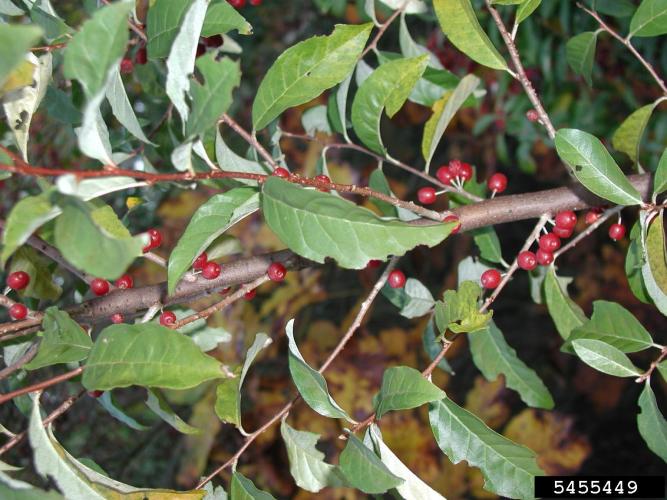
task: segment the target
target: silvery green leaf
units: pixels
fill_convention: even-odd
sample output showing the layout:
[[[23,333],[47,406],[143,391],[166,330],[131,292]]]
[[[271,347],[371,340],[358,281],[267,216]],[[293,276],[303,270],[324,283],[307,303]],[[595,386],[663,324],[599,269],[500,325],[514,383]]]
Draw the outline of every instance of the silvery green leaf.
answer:
[[[324,105],[320,105],[307,109],[302,115],[302,125],[308,136],[315,136],[317,132],[322,132],[326,134],[332,134],[327,115],[327,107]]]
[[[145,135],[138,121],[128,97],[123,84],[118,65],[113,67],[111,75],[106,88],[106,97],[111,107],[113,114],[118,120],[130,133],[143,142],[153,144]]]
[[[123,410],[117,407],[112,397],[112,391],[105,391],[100,397],[96,399],[99,404],[114,418],[131,428],[138,431],[145,431],[149,429],[149,427],[142,425],[135,419],[126,414]]]
[[[421,0],[380,0],[380,2],[393,9],[398,9],[402,7],[407,1],[408,4],[404,11],[407,14],[421,14],[427,12],[427,6],[425,2]]]
[[[222,137],[219,130],[217,130],[216,137],[216,158],[218,165],[222,170],[229,171],[263,174],[270,173],[270,170],[258,162],[249,160],[238,155],[227,146]],[[238,182],[251,185],[257,185],[257,182],[252,180],[239,179]]]
[[[355,81],[358,87],[362,85],[367,78],[372,74],[373,68],[362,59],[356,64],[355,77]]]
[[[24,11],[12,3],[11,0],[0,0],[0,14],[11,16],[19,16],[24,14]]]
[[[109,132],[101,113],[100,108],[105,92],[104,88],[89,99],[84,108],[82,126],[74,130],[78,139],[79,149],[88,157],[96,159],[102,163],[108,165],[114,164],[112,157],[112,152],[109,137]]]
[[[417,43],[412,37],[407,26],[405,13],[401,17],[400,21],[399,42],[402,54],[406,57],[414,57],[426,54],[429,56],[429,67],[437,69],[443,69],[443,67],[436,55],[431,52],[425,47]]]
[[[173,165],[177,170],[182,171],[194,172],[194,168],[192,160],[192,154],[194,145],[192,141],[189,141],[176,147],[172,152],[171,157],[171,161]]]
[[[109,177],[101,178],[79,179],[75,174],[66,174],[56,178],[55,184],[58,191],[66,195],[74,196],[86,201],[112,193],[123,190],[147,186],[145,182],[136,180],[129,177]]]

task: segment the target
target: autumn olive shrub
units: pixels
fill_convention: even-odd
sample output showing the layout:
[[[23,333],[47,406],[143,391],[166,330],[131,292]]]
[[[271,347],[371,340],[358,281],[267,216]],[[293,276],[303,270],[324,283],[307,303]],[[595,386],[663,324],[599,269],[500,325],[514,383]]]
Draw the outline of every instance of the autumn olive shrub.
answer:
[[[556,259],[598,229],[608,230],[612,239],[630,238],[625,269],[630,287],[638,299],[667,314],[667,278],[662,193],[667,187],[667,153],[663,152],[653,173],[638,164],[639,144],[649,116],[667,96],[667,89],[654,67],[632,45],[633,39],[667,34],[667,0],[643,0],[631,15],[628,31],[618,31],[588,4],[579,6],[588,13],[592,30],[573,37],[566,46],[570,67],[589,81],[598,37],[612,36],[639,60],[663,96],[637,110],[617,128],[610,145],[627,156],[638,173],[627,177],[600,139],[570,124],[557,130],[524,68],[514,42],[540,0],[486,0],[496,33],[486,35],[469,0],[382,0],[384,16],[376,16],[374,1],[365,1],[369,24],[334,25],[329,33],[304,40],[285,50],[268,69],[254,95],[251,123],[246,127],[227,114],[241,80],[237,35],[252,36],[252,28],[232,4],[221,0],[87,2],[88,18],[78,26],[68,26],[49,2],[1,2],[0,81],[4,115],[11,130],[2,140],[0,159],[5,195],[17,200],[2,225],[2,258],[7,284],[0,301],[10,317],[0,327],[4,357],[2,405],[18,404],[27,422],[5,422],[3,454],[26,439],[32,447],[35,471],[59,490],[47,493],[12,477],[14,467],[2,462],[1,498],[227,498],[274,498],[236,471],[229,484],[212,486],[218,472],[235,467],[244,450],[271,425],[279,425],[295,483],[310,492],[343,485],[372,495],[391,492],[408,499],[443,498],[403,464],[381,438],[383,414],[427,405],[434,440],[454,464],[464,460],[481,470],[487,491],[510,498],[533,498],[533,477],[543,474],[532,451],[493,431],[479,418],[455,403],[430,380],[434,370],[450,370],[444,355],[457,339],[467,335],[474,363],[489,381],[501,376],[527,406],[549,410],[555,405],[548,388],[507,342],[493,320],[493,302],[516,273],[528,272],[543,294],[565,352],[604,373],[642,383],[637,425],[650,450],[667,461],[667,427],[651,387],[657,377],[667,377],[667,350],[620,304],[598,300],[590,318],[568,297],[566,279],[557,275]],[[243,446],[225,464],[216,464],[191,492],[144,490],[115,481],[66,452],[53,434],[52,423],[82,397],[94,397],[123,421],[111,398],[114,388],[144,387],[147,407],[182,434],[199,432],[175,414],[161,390],[193,388],[203,383],[216,384],[215,414],[246,437]],[[377,282],[361,303],[357,316],[321,367],[310,366],[301,355],[293,331],[296,318],[283,325],[289,348],[284,357],[299,395],[255,431],[243,430],[240,411],[245,372],[271,338],[257,333],[242,366],[226,366],[208,352],[225,348],[226,334],[207,325],[207,317],[238,300],[252,300],[257,287],[327,261],[346,269],[377,268]],[[506,73],[516,80],[533,104],[526,117],[555,149],[572,181],[568,186],[543,192],[507,195],[508,179],[501,172],[482,180],[465,158],[451,158],[439,166],[434,161],[447,126],[460,108],[475,105],[486,90],[477,75],[453,75],[409,33],[411,17],[437,21],[451,46],[482,66]],[[423,344],[433,363],[423,368],[387,366],[374,402],[374,412],[358,422],[329,395],[324,373],[354,334],[378,294],[384,294],[406,318],[430,317]],[[341,184],[329,177],[325,151],[314,176],[303,176],[298,165],[287,165],[280,146],[282,112],[322,96],[329,100],[303,113],[304,141],[317,140],[316,131],[333,137],[327,148],[352,149],[377,159],[378,167],[364,185]],[[125,214],[142,208],[139,200],[164,187],[210,191],[211,197],[197,210],[169,255],[164,255],[160,229],[131,235]],[[399,259],[417,246],[438,246],[458,232],[472,231],[481,258],[461,261],[458,286],[437,300],[416,277],[406,277]],[[394,116],[408,100],[433,109],[421,136],[422,165],[410,166],[393,157],[381,134],[382,115]],[[30,123],[44,109],[75,131],[81,161],[71,165],[31,164]],[[281,252],[219,261],[230,252],[226,230],[256,211],[286,248]],[[320,436],[291,427],[285,417],[297,403],[343,423],[345,448],[331,464],[315,446]],[[509,258],[492,226],[526,219],[537,220],[519,253]],[[390,189],[382,165],[419,177],[418,203],[398,199]],[[133,74],[143,83],[145,101],[163,110],[163,118],[149,123],[127,96],[128,77]],[[161,284],[139,287],[127,270],[148,260],[165,267],[167,281]],[[51,387],[67,382],[79,391],[47,412],[40,401]],[[380,51],[378,43],[394,22],[400,26],[400,47]],[[212,293],[218,299],[200,311],[176,307]],[[246,155],[233,151],[223,139],[222,130],[248,143]],[[645,349],[655,352],[650,366],[637,367],[628,355]],[[620,213],[638,212],[638,221],[627,234]],[[169,126],[169,145],[153,143],[155,132]],[[450,210],[433,211],[432,203],[447,197]],[[128,202],[110,204],[124,194]]]

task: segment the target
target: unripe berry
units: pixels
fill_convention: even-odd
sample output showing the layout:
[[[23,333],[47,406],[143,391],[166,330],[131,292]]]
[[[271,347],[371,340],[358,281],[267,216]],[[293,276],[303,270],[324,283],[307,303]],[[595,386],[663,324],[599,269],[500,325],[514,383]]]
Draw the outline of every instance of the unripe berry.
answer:
[[[501,173],[495,173],[489,178],[487,182],[487,186],[489,190],[494,191],[497,193],[501,193],[505,191],[507,187],[508,181],[507,177]]]
[[[121,61],[120,66],[120,70],[121,74],[127,74],[132,73],[133,69],[134,69],[134,65],[131,59],[127,58],[123,58]]]
[[[208,257],[206,252],[202,252],[195,260],[193,263],[193,269],[197,270],[201,270],[205,267],[208,262]]]
[[[426,205],[434,203],[436,199],[436,192],[434,188],[430,187],[426,187],[419,189],[417,195],[418,195],[418,199],[422,204]]]
[[[436,172],[436,177],[444,184],[449,185],[453,181],[454,177],[451,170],[448,166],[441,166]]]
[[[555,225],[552,229],[553,234],[562,239],[565,239],[571,237],[573,232],[573,229],[567,229],[556,226]]]
[[[19,303],[14,303],[9,309],[9,314],[12,319],[16,321],[22,320],[26,318],[28,311],[27,307],[23,304]]]
[[[519,253],[517,260],[518,267],[525,270],[529,271],[535,269],[537,265],[537,261],[536,256],[532,251],[523,251]]]
[[[276,168],[275,168],[272,174],[272,175],[285,179],[289,178],[290,174],[288,170],[282,167],[278,167]]]
[[[585,218],[585,224],[590,225],[594,223],[600,218],[602,214],[602,210],[598,208],[593,208],[586,213]]]
[[[96,278],[91,281],[90,286],[91,290],[95,295],[100,296],[106,295],[109,292],[110,286],[108,281],[100,278]]]
[[[249,301],[255,298],[257,291],[256,293],[256,289],[252,289],[244,294],[244,299]]]
[[[212,280],[216,278],[220,275],[221,271],[221,267],[218,263],[212,262],[208,262],[202,270],[202,276],[208,280]]]
[[[136,53],[134,58],[134,62],[139,65],[144,65],[146,64],[148,60],[147,55],[147,51],[146,47],[141,47]]]
[[[286,275],[287,270],[283,264],[279,262],[272,262],[268,268],[267,272],[269,279],[275,282],[280,282],[284,280]]]
[[[22,271],[17,271],[9,274],[6,282],[7,286],[15,290],[21,290],[27,287],[30,282],[30,276],[26,272]]]
[[[572,211],[562,211],[557,214],[555,218],[555,225],[562,228],[567,229],[572,229],[576,226],[577,218],[576,214]]]
[[[625,225],[617,223],[610,226],[609,231],[609,236],[612,240],[617,241],[621,239],[625,236],[626,230]]]
[[[499,271],[495,269],[489,269],[482,274],[480,280],[482,287],[486,289],[493,289],[497,288],[501,281],[501,275]]]
[[[133,287],[133,281],[132,277],[126,274],[122,276],[120,276],[122,277],[115,281],[115,285],[117,288],[124,289],[128,289]]]
[[[538,264],[542,266],[546,266],[551,264],[554,260],[554,256],[552,252],[545,251],[541,248],[536,251],[536,259]]]
[[[553,253],[560,248],[561,244],[560,238],[556,235],[552,233],[548,233],[541,236],[538,243],[540,248],[541,249],[547,252]]]
[[[116,313],[111,316],[111,322],[115,324],[119,324],[124,322],[124,318],[122,314],[120,313]]]
[[[448,223],[454,222],[459,223],[452,229],[451,234],[456,234],[460,231],[461,227],[461,225],[459,219],[454,214],[446,216],[443,220],[443,222]]]
[[[403,272],[399,270],[393,270],[388,277],[388,282],[390,287],[395,289],[399,288],[403,288],[406,282],[406,278]]]
[[[95,390],[93,391],[88,391],[87,394],[91,397],[96,399],[100,397],[104,394],[104,391],[100,390]]]
[[[533,109],[526,111],[526,118],[531,122],[536,122],[539,120],[539,116],[538,112],[534,109]]]
[[[164,326],[169,326],[173,325],[176,321],[176,315],[171,311],[163,311],[159,318],[159,323]]]

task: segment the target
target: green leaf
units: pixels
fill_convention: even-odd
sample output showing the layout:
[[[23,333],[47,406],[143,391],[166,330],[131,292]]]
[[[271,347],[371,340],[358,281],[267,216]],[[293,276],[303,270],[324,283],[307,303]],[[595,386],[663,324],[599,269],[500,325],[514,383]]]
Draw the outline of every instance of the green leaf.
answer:
[[[72,320],[66,312],[59,310],[55,307],[50,307],[45,311],[42,323],[42,338],[37,355],[25,368],[29,370],[33,370],[56,364],[75,362],[85,359],[91,350],[93,343],[89,335],[76,322]]]
[[[352,104],[351,119],[354,130],[362,142],[370,149],[380,154],[385,154],[386,150],[382,142],[380,132],[380,124],[382,113],[385,108],[388,116],[392,117],[398,112],[407,99],[416,83],[422,75],[428,63],[428,56],[425,55],[413,58],[403,58],[391,61],[381,65],[360,85]]]
[[[331,35],[314,37],[299,43],[283,52],[276,60],[266,74],[257,91],[252,111],[254,129],[262,129],[285,110],[291,107],[306,103],[318,96],[324,91],[345,80],[353,70],[369,36],[373,24],[368,23],[361,25],[337,25]]]
[[[653,194],[654,198],[659,194],[667,190],[667,147],[663,152],[661,156],[655,173],[654,180]]]
[[[247,187],[240,187],[214,196],[197,209],[174,249],[170,255],[168,265],[168,293],[172,294],[182,276],[190,267],[196,258],[209,247],[209,245],[232,226],[259,208],[259,195],[255,189]]]
[[[219,34],[225,34],[232,30],[237,30],[240,35],[250,35],[254,32],[252,27],[240,13],[225,0],[212,1],[209,6],[206,15],[201,35],[207,37]]]
[[[102,331],[96,341],[86,363],[83,375],[83,385],[89,390],[106,390],[134,385],[175,389],[186,389],[194,387],[205,381],[223,377],[220,363],[210,356],[203,354],[195,343],[189,338],[171,329],[152,323],[144,323],[133,325],[122,324],[109,326]]]
[[[400,19],[399,36],[399,42],[402,53],[404,57],[415,57],[423,55],[429,55],[429,67],[437,69],[444,69],[442,64],[436,55],[431,52],[425,47],[417,43],[412,37],[408,28],[405,15],[402,15]]]
[[[32,25],[12,25],[1,23],[0,26],[0,89],[4,86],[13,70],[19,66],[24,60],[25,53],[41,38],[42,31],[39,27]]]
[[[427,324],[422,339],[423,347],[432,362],[440,353],[443,347],[443,343],[436,339],[434,322],[431,318]],[[439,362],[437,366],[447,373],[454,374],[453,370],[446,358],[442,358]]]
[[[450,233],[455,223],[438,223],[430,225],[413,225],[397,220],[381,219],[370,211],[341,198],[312,189],[305,189],[276,177],[269,177],[262,186],[262,210],[266,223],[291,250],[304,257],[322,263],[327,256],[335,259],[342,268],[363,269],[371,259],[385,261],[392,255],[401,255],[418,245],[433,246],[443,241]]]
[[[330,396],[325,378],[320,373],[309,366],[303,358],[293,337],[293,328],[294,320],[292,319],[286,324],[286,332],[288,339],[288,345],[289,349],[288,358],[289,369],[293,380],[303,400],[314,410],[320,414],[332,418],[341,418],[351,421],[347,413]]]
[[[658,102],[657,101],[648,105],[641,107],[628,116],[614,133],[612,137],[612,144],[615,149],[626,154],[636,163],[639,161],[639,148],[644,131],[651,115]]]
[[[384,373],[380,391],[377,398],[376,415],[378,419],[389,411],[415,408],[424,404],[446,397],[445,392],[423,377],[419,371],[409,366],[387,368]]]
[[[593,313],[591,319],[585,322],[580,326],[573,330],[567,342],[571,342],[581,339],[592,339],[604,342],[626,353],[636,352],[650,348],[653,344],[650,334],[634,316],[619,304],[601,300],[593,302]]]
[[[665,381],[667,381],[667,360],[664,360],[658,364],[657,368],[660,373]]]
[[[190,435],[193,434],[200,434],[201,430],[192,426],[191,426],[181,419],[170,407],[168,403],[160,393],[152,390],[147,390],[147,396],[146,405],[165,422],[179,432]]]
[[[332,132],[327,113],[327,106],[323,105],[318,105],[310,108],[303,112],[301,119],[302,126],[308,136],[315,137],[319,131],[328,135],[332,135]]]
[[[0,14],[10,16],[19,16],[24,15],[24,11],[20,8],[14,5],[11,0],[0,0]]]
[[[222,137],[219,130],[217,130],[215,147],[216,151],[216,159],[222,170],[262,174],[266,174],[271,172],[268,168],[256,161],[252,161],[238,155],[226,145]],[[235,179],[238,183],[256,186],[258,182],[253,180]]]
[[[189,109],[187,99],[190,93],[191,76],[194,72],[196,56],[196,51],[208,4],[208,0],[194,0],[183,18],[182,25],[175,38],[166,62],[167,70],[167,75],[165,87],[167,94],[181,118],[183,125],[183,133],[189,116]]]
[[[346,79],[341,82],[336,90],[330,95],[327,108],[329,120],[333,129],[337,132],[342,133],[346,141],[350,142],[347,129],[350,127],[347,118],[347,104],[349,89],[354,74],[352,71]]]
[[[149,429],[149,427],[142,425],[135,419],[126,414],[123,410],[117,407],[113,399],[111,391],[106,391],[99,397],[95,400],[115,419],[133,429],[139,431],[145,431]]]
[[[525,0],[518,8],[516,14],[516,21],[517,25],[519,24],[529,17],[540,5],[542,0]]]
[[[584,324],[587,319],[583,311],[568,295],[566,289],[562,288],[559,282],[553,267],[549,267],[544,280],[544,292],[546,304],[550,315],[559,333],[564,340],[568,339],[574,329]]]
[[[203,85],[196,80],[191,84],[190,92],[192,99],[192,107],[186,127],[186,137],[200,136],[207,130],[215,125],[217,121],[228,109],[232,101],[232,90],[239,85],[241,79],[239,64],[226,57],[221,60],[217,60],[216,55],[212,52],[198,58],[196,62],[197,69],[204,79]]]
[[[148,144],[153,144],[146,136],[141,127],[130,102],[125,89],[120,72],[120,66],[117,65],[112,68],[112,75],[106,88],[106,97],[117,120],[136,138]]]
[[[471,465],[480,469],[485,479],[484,488],[503,497],[527,499],[535,497],[534,488],[534,477],[546,475],[537,464],[536,455],[532,450],[517,444],[492,430],[478,417],[457,405],[449,399],[444,399],[430,405],[429,418],[432,430],[439,447],[455,465],[464,460]]]
[[[407,318],[412,318],[424,316],[433,308],[435,301],[429,290],[420,281],[413,278],[408,278],[404,287],[399,289],[391,288],[387,283],[382,289],[382,294],[396,306],[400,309],[400,314]]]
[[[421,147],[423,156],[426,162],[426,172],[441,139],[448,125],[453,117],[463,104],[472,94],[480,83],[480,79],[473,75],[468,75],[463,78],[452,92],[446,92],[442,98],[433,105],[433,114],[424,126],[424,133]]]
[[[518,357],[515,350],[508,345],[502,333],[494,323],[490,322],[486,329],[468,336],[470,347],[474,362],[488,381],[493,381],[500,375],[504,376],[506,386],[518,392],[521,398],[527,405],[539,408],[550,409],[554,408],[554,402],[549,391],[537,374]]]
[[[427,11],[427,6],[423,0],[379,0],[384,4],[389,7],[395,10],[402,7],[406,3],[408,4],[405,10],[405,14],[418,14],[423,13]]]
[[[233,424],[244,434],[241,417],[241,388],[246,375],[251,365],[259,352],[271,344],[272,339],[263,333],[258,333],[246,354],[245,360],[241,370],[236,370],[235,377],[224,379],[218,386],[216,390],[216,396],[215,411],[218,417],[221,421]]]
[[[286,448],[290,465],[290,473],[297,485],[304,490],[315,493],[326,487],[338,487],[345,486],[345,480],[339,468],[325,462],[325,455],[315,447],[320,436],[314,433],[293,429],[283,419],[280,431]]]
[[[364,445],[365,444],[352,434],[348,434],[348,440],[344,449],[339,458],[340,468],[348,483],[353,487],[358,489],[367,494],[380,494],[385,492],[402,484],[403,480],[392,473],[373,452]]]
[[[113,212],[92,210],[81,202],[76,202],[71,199],[65,202],[62,215],[57,218],[54,231],[55,245],[61,252],[65,258],[77,268],[97,277],[108,279],[116,279],[121,276],[136,257],[142,255],[142,249],[145,245],[143,236],[130,237],[125,228],[126,235],[119,235],[117,230],[112,234],[109,229],[121,224]],[[72,238],[72,228],[76,228],[77,238]]]
[[[237,471],[233,473],[230,488],[231,498],[234,500],[276,500],[273,496],[256,488],[252,482],[240,473]]]
[[[50,202],[48,193],[43,193],[36,196],[29,196],[22,199],[14,205],[8,217],[3,233],[2,264],[4,265],[17,248],[27,241],[31,234],[47,221],[52,219],[52,206]]]
[[[495,230],[492,226],[473,230],[472,233],[475,243],[480,250],[480,255],[482,259],[499,264],[503,263],[502,251],[500,241]]]
[[[600,140],[594,136],[583,131],[575,129],[559,129],[556,135],[555,143],[558,153],[562,160],[570,165],[575,176],[588,190],[605,199],[621,205],[636,205],[642,203],[641,196],[628,180]]]
[[[19,293],[24,297],[29,297],[44,300],[57,300],[60,296],[62,292],[62,288],[54,281],[54,277],[49,268],[52,263],[49,259],[39,253],[34,249],[28,246],[24,246],[18,250],[12,259],[9,272],[22,271],[26,272],[30,277],[30,281],[27,287]]]
[[[600,340],[586,339],[580,339],[572,342],[572,347],[579,358],[587,364],[597,370],[607,374],[622,377],[635,377],[643,373],[638,368],[634,366],[627,356],[620,350]]]
[[[96,11],[92,18],[83,23],[82,27],[67,44],[64,56],[64,74],[66,78],[79,80],[89,100],[105,88],[111,70],[124,55],[128,39],[127,20],[133,6],[132,2],[122,1],[105,6]]]
[[[506,62],[493,45],[483,30],[476,17],[475,12],[470,0],[434,0],[435,11],[443,31],[452,44],[476,62],[493,69],[504,70],[508,69]]]
[[[650,379],[647,379],[643,390],[639,398],[638,403],[641,410],[637,417],[637,423],[640,434],[651,451],[667,462],[667,422],[659,410],[655,396],[650,386]]]
[[[375,191],[383,193],[390,196],[393,196],[389,183],[382,169],[381,163],[371,174],[369,178],[369,187]],[[381,200],[373,199],[371,203],[375,204],[382,214],[383,216],[392,217],[398,217],[398,212],[397,207]]]
[[[480,313],[478,303],[482,290],[477,283],[470,281],[465,281],[460,284],[458,291],[452,290],[448,290],[444,293],[443,300],[436,303],[435,310],[435,319],[438,330],[442,335],[448,330],[456,333],[470,333],[484,328],[491,319],[493,312]]]
[[[631,20],[630,27],[630,32],[627,38],[631,38],[632,36],[647,37],[659,36],[667,33],[667,0],[643,0],[635,12]]]
[[[646,212],[640,212],[640,221],[642,228],[642,246],[642,275],[647,292],[657,307],[663,314],[667,315],[667,270],[664,225],[664,218],[662,210],[659,215],[653,219],[648,228],[646,228],[648,217]]]
[[[149,59],[165,58],[169,55],[170,49],[185,15],[193,0],[156,0],[154,4],[150,8],[148,12],[146,24],[147,28],[146,34],[148,39],[147,46],[147,51]]]
[[[568,63],[575,73],[583,76],[588,85],[592,87],[592,75],[597,39],[597,32],[583,32],[569,39],[566,45],[566,57]]]
[[[642,230],[639,222],[636,222],[631,229],[629,237],[629,243],[624,266],[629,286],[634,295],[641,301],[647,304],[654,304],[647,291],[642,273],[643,257]]]
[[[373,445],[375,453],[379,456],[382,462],[392,474],[404,480],[404,482],[395,488],[403,498],[413,500],[425,499],[434,500],[445,500],[444,497],[430,487],[410,470],[391,450],[383,441],[378,427],[373,423],[369,429],[367,436],[369,436]]]

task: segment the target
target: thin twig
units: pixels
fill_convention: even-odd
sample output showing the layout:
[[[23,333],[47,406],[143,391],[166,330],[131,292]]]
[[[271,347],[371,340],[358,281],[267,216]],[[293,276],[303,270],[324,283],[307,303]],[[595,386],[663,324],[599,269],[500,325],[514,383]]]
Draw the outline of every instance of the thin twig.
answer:
[[[657,367],[667,356],[667,346],[662,348],[661,353],[657,359],[653,361],[648,369],[641,376],[636,379],[636,382],[639,383],[643,382],[650,378],[653,372]]]
[[[376,35],[362,53],[359,59],[361,59],[371,51],[376,49],[378,43],[386,31],[395,19],[400,16],[405,9],[409,3],[409,1],[405,1],[402,6],[395,10],[389,18],[380,26]]]
[[[30,347],[15,363],[6,367],[0,371],[0,380],[2,380],[9,376],[13,373],[20,369],[34,358],[38,352],[39,342],[34,342]]]
[[[0,405],[1,405],[17,397],[31,392],[40,391],[68,380],[77,376],[83,372],[84,368],[83,366],[69,372],[59,375],[38,383],[1,395],[0,396]]]
[[[239,135],[261,155],[273,169],[278,168],[279,165],[276,163],[272,156],[259,142],[256,137],[245,130],[231,117],[226,112],[219,121],[225,123]]]

